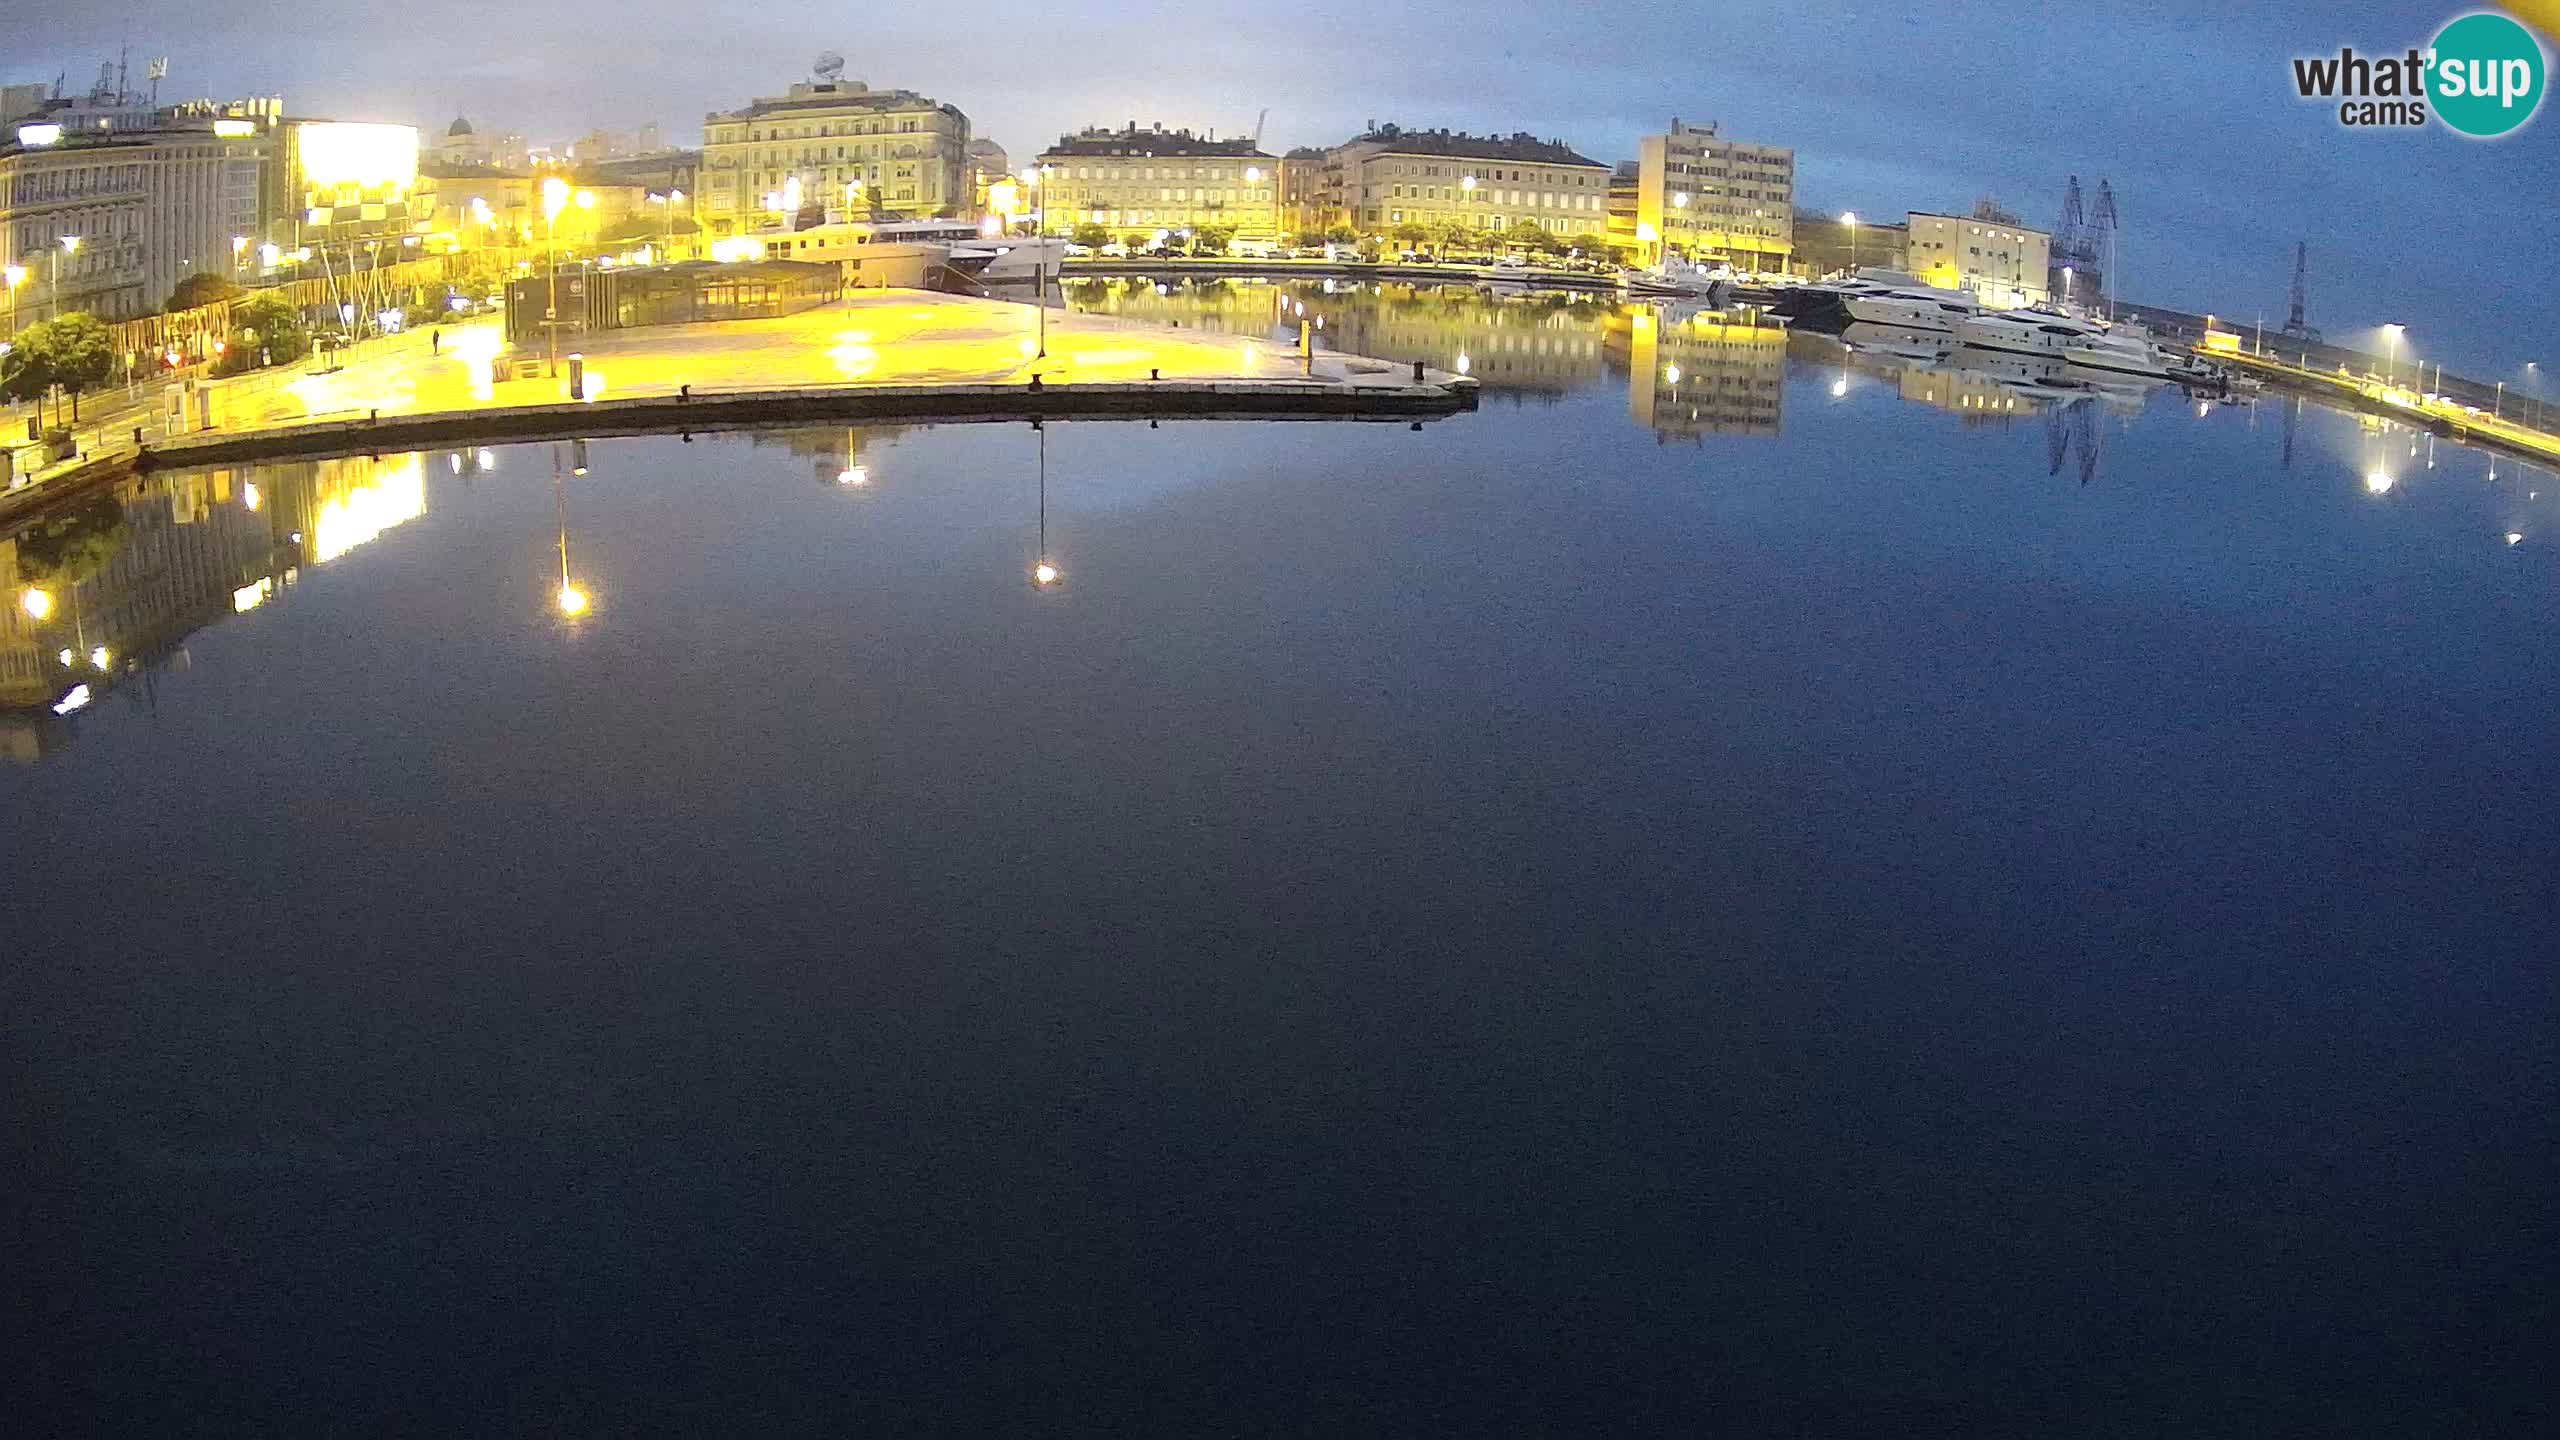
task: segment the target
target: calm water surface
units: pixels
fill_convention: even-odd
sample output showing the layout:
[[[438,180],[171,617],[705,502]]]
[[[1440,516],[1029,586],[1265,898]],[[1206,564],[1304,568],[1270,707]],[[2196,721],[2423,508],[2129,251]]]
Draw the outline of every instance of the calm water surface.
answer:
[[[1,541],[9,882],[0,898],[9,1410],[25,1433],[1556,1432],[1799,1434],[2532,1433],[2547,1425],[2560,1119],[2553,1052],[2560,615],[2560,480],[2324,411],[2058,396],[1708,316],[1293,287],[1347,348],[1467,366],[1489,386],[1480,413],[1428,426],[1079,423],[597,441],[157,477]],[[1075,302],[1271,338],[1277,291],[1111,285]]]

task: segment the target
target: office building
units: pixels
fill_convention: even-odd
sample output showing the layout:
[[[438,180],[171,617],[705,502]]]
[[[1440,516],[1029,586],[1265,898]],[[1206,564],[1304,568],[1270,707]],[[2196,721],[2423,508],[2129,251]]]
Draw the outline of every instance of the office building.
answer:
[[[2014,218],[1987,204],[1966,216],[1921,212],[1908,212],[1908,257],[1911,273],[1930,284],[1973,291],[1986,305],[2009,307],[2042,303],[2049,295],[2050,234],[2019,224]]]
[[[1783,269],[1793,248],[1794,152],[1789,148],[1720,137],[1715,125],[1690,125],[1674,117],[1667,132],[1643,136],[1639,142],[1632,235],[1638,264],[1653,265],[1668,259],[1727,264],[1748,271]]]

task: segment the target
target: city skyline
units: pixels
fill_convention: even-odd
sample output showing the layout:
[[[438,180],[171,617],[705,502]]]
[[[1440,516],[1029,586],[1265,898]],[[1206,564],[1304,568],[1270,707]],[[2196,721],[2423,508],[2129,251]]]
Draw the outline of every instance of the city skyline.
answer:
[[[732,19],[719,46],[677,44],[700,13],[643,0],[615,13],[620,44],[610,68],[582,69],[595,55],[591,17],[468,5],[369,22],[370,50],[426,62],[386,67],[292,26],[259,0],[144,1],[111,18],[64,15],[0,79],[84,87],[102,56],[174,54],[163,97],[283,92],[294,112],[409,122],[434,135],[456,116],[552,140],[657,123],[671,144],[697,145],[704,117],[801,80],[822,49],[847,56],[847,76],[943,98],[1019,157],[1090,124],[1152,123],[1245,136],[1268,105],[1263,149],[1338,145],[1372,121],[1552,136],[1613,164],[1676,115],[1797,151],[1800,207],[1897,217],[1907,209],[1961,210],[1991,195],[2031,226],[2052,226],[2067,175],[2110,178],[2124,213],[2121,277],[2127,298],[2280,322],[2295,239],[2310,240],[2313,320],[2341,340],[2391,320],[2408,325],[2407,351],[2490,377],[2520,366],[2559,315],[2533,275],[2500,261],[2530,245],[2542,198],[2560,187],[2560,147],[2547,117],[2500,142],[2468,142],[2434,127],[2405,132],[2355,132],[2285,88],[2285,60],[2351,43],[2389,53],[2457,12],[2358,2],[2309,20],[2190,5],[2085,7],[2092,59],[2083,71],[2055,62],[2048,26],[1992,27],[1943,12],[1829,5],[1773,17],[1628,6],[1574,13],[1413,4],[1394,18],[1429,45],[1346,45],[1382,21],[1376,11],[1320,3],[1286,11],[1211,3],[1142,22],[1069,18],[999,0],[964,40],[928,19],[866,18],[857,37],[841,15],[791,1]]]

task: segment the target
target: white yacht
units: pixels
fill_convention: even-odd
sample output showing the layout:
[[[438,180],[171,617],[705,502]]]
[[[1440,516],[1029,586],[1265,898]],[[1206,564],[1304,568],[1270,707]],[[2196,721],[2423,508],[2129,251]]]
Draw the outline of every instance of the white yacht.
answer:
[[[2067,357],[2072,364],[2099,371],[2163,381],[2171,378],[2172,361],[2143,326],[2132,322],[2120,322],[2068,347]]]
[[[1981,310],[1978,304],[1963,292],[1932,287],[1903,272],[1865,268],[1848,277],[1792,287],[1771,307],[1776,313],[1815,323],[1864,323],[1953,335],[1959,322]]]
[[[1966,348],[1994,353],[2058,359],[2067,359],[2072,347],[2101,334],[2100,327],[2078,319],[2048,312],[2022,310],[1986,310],[1969,317],[1957,328],[1957,338]]]

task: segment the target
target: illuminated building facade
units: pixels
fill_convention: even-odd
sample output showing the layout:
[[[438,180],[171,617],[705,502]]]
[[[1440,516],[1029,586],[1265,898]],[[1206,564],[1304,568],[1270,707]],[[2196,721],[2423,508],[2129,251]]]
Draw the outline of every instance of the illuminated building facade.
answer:
[[[1045,227],[1061,233],[1079,224],[1099,224],[1119,235],[1218,227],[1232,230],[1237,240],[1262,242],[1278,238],[1282,229],[1280,162],[1247,139],[1211,140],[1186,130],[1140,129],[1132,122],[1120,131],[1090,129],[1062,138],[1039,155],[1040,178],[1030,202],[1043,211]]]
[[[958,108],[906,90],[873,90],[859,80],[823,80],[791,86],[786,96],[759,98],[740,109],[706,115],[697,214],[707,231],[718,236],[784,225],[787,212],[845,206],[889,217],[909,218],[959,214],[972,205],[969,120]]]
[[[1783,269],[1793,248],[1794,150],[1720,137],[1714,125],[1689,125],[1674,117],[1667,131],[1639,139],[1632,240],[1637,262],[1649,265],[1672,259],[1727,263],[1746,270]]]
[[[2010,307],[2042,303],[2049,295],[2050,235],[2000,214],[1959,216],[1922,212],[1908,212],[1908,255],[1910,272],[1930,284],[1973,291],[1987,305]]]
[[[83,309],[113,321],[157,312],[181,278],[196,272],[232,273],[260,232],[265,176],[274,138],[263,122],[172,111],[154,115],[154,128],[76,128],[61,120],[19,126],[0,147],[0,267],[19,267],[20,278],[5,300],[9,328],[67,309]]]
[[[1480,136],[1443,130],[1407,132],[1389,124],[1326,152],[1321,181],[1306,188],[1325,224],[1346,223],[1363,235],[1382,235],[1402,224],[1462,225],[1496,232],[1523,223],[1566,237],[1602,233],[1606,227],[1610,169],[1559,142],[1526,135]]]

